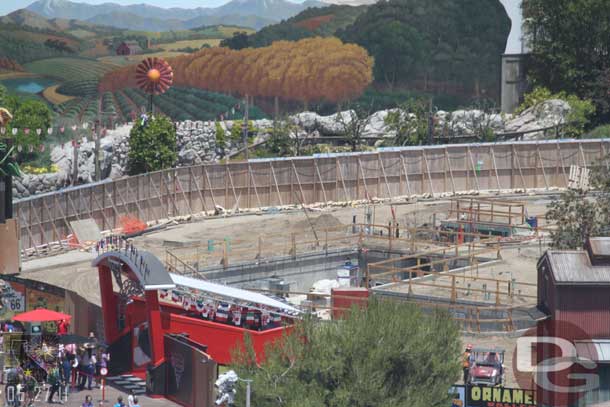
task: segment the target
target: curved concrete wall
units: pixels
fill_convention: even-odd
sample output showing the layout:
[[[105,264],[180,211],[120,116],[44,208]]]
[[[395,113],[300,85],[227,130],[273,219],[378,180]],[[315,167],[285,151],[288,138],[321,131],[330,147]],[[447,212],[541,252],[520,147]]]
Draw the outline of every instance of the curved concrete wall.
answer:
[[[376,152],[326,155],[205,165],[173,169],[73,188],[16,201],[14,213],[20,223],[22,247],[30,252],[42,252],[41,246],[63,239],[71,232],[69,224],[73,220],[93,218],[103,231],[120,226],[120,218],[126,215],[149,221],[204,212],[212,213],[216,205],[229,209],[252,210],[293,205],[380,199],[415,196],[436,197],[489,190],[504,191],[562,188],[566,186],[571,165],[594,166],[610,148],[610,139],[595,139],[446,145],[383,149]]]

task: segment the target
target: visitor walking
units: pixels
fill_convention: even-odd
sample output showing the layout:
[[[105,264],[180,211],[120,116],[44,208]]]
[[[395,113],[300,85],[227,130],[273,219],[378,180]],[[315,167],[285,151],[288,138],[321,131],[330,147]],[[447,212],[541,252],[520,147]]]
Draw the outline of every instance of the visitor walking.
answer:
[[[85,399],[85,401],[82,405],[82,407],[93,407],[92,398],[92,396],[91,395],[87,395]]]
[[[83,390],[86,383],[88,390],[92,390],[92,381],[95,371],[96,358],[93,352],[93,348],[89,347],[84,350],[80,362],[80,370],[79,374],[82,376],[80,378],[79,389]]]
[[[49,395],[47,399],[47,403],[53,403],[53,398],[56,393],[59,393],[61,383],[60,374],[60,370],[54,362],[51,367],[47,373],[47,382],[50,386]],[[58,394],[60,399],[61,402],[61,396],[62,395]]]
[[[125,407],[125,405],[123,401],[123,397],[118,395],[117,402],[114,406],[115,407]]]
[[[127,399],[128,403],[128,407],[134,407],[136,403],[137,398],[133,389],[132,390],[131,388],[130,393]]]
[[[62,381],[63,391],[62,398],[66,400],[68,396],[72,378],[72,362],[70,359],[70,355],[65,354],[61,361],[61,370],[60,370]]]

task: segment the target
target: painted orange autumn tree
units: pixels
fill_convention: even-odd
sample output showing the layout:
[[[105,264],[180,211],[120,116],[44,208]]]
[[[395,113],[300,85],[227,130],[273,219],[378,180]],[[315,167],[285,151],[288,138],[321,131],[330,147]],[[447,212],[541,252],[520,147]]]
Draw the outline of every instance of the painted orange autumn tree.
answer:
[[[194,87],[213,91],[259,97],[277,97],[284,100],[300,101],[306,104],[319,101],[339,102],[358,97],[372,81],[373,60],[364,48],[351,44],[345,44],[335,38],[308,38],[297,42],[281,41],[274,42],[271,46],[260,48],[250,48],[237,51],[226,48],[218,48],[206,49],[196,53],[177,57],[168,60],[174,71],[174,85],[179,86]],[[128,87],[135,86],[135,66],[128,66],[107,74],[100,83],[100,92],[113,91]]]

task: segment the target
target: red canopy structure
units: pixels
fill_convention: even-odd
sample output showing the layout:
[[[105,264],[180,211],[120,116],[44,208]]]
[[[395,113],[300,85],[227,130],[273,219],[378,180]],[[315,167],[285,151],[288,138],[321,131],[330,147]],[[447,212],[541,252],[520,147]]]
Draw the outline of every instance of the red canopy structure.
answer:
[[[71,317],[70,315],[57,312],[46,309],[36,309],[36,310],[25,312],[17,315],[13,317],[13,321],[26,322],[40,322],[59,321],[63,320],[70,321]]]

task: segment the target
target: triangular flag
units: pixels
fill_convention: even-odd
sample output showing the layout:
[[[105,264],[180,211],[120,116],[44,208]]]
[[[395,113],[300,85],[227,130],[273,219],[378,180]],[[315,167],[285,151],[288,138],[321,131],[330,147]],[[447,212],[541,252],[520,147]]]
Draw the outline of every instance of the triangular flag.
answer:
[[[29,128],[25,128],[24,131],[24,132],[27,136],[30,132],[30,129]]]
[[[44,152],[45,150],[45,146],[46,145],[42,144],[40,146],[40,152]]]
[[[53,128],[48,128],[47,130],[47,134],[50,135],[52,135],[53,131]]]
[[[13,136],[17,135],[18,131],[18,130],[17,128],[13,128],[12,131],[12,135],[15,135]]]
[[[39,137],[42,133],[42,129],[38,128],[36,129],[36,133]]]
[[[5,127],[2,127],[0,128],[0,132],[3,136],[6,132],[6,128]]]
[[[60,127],[60,133],[64,133],[65,131],[65,127],[61,126],[63,127]]]

